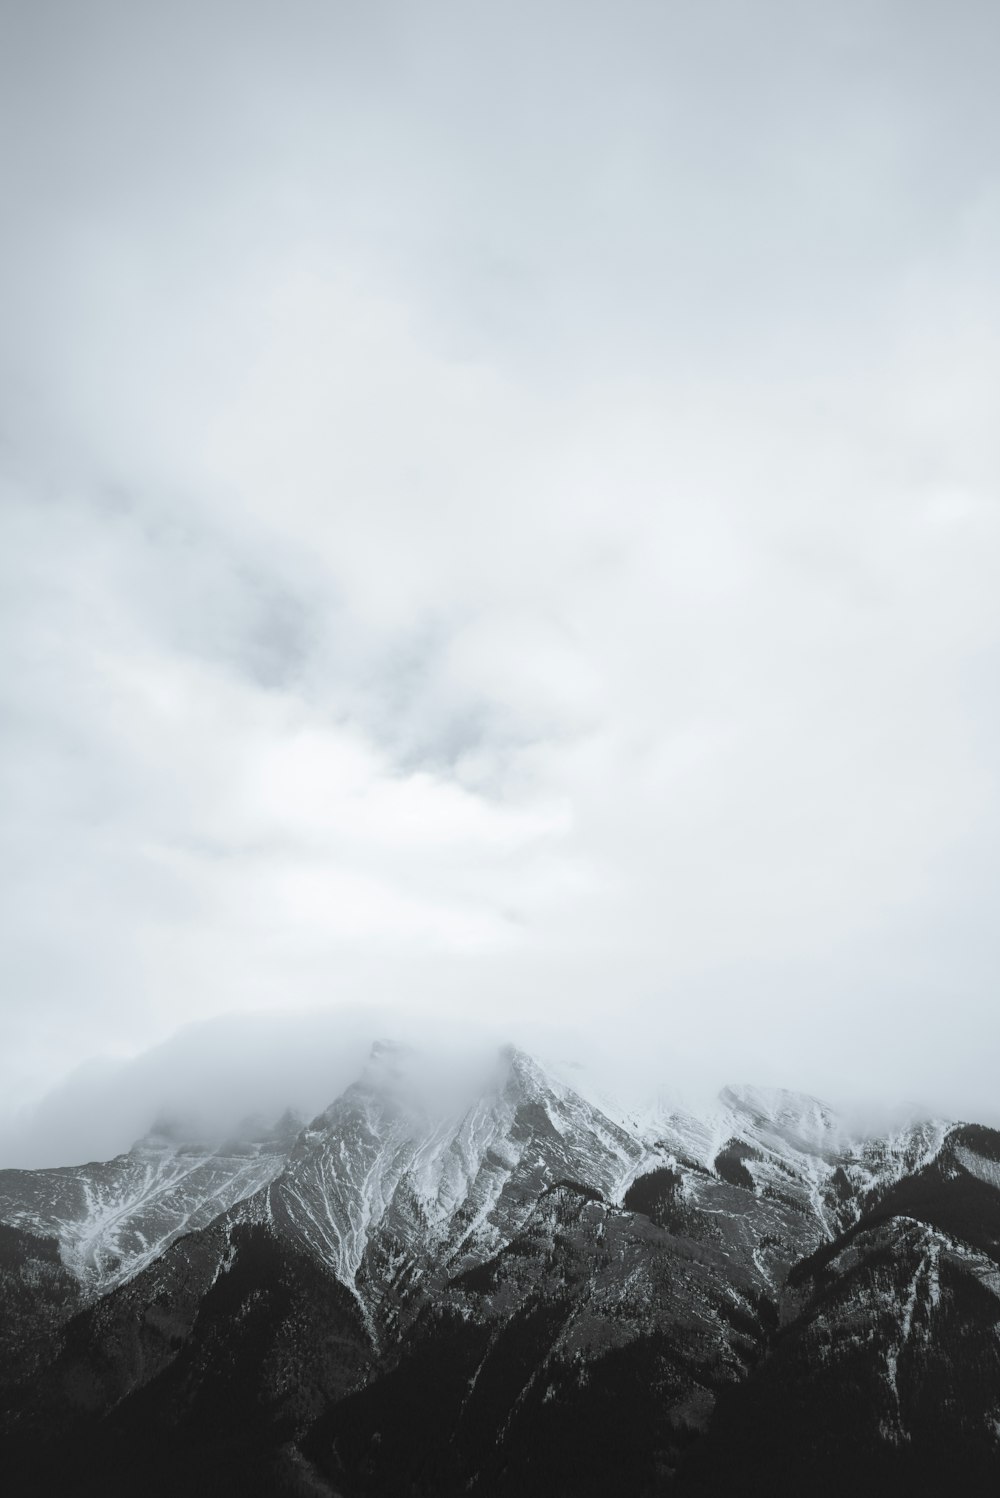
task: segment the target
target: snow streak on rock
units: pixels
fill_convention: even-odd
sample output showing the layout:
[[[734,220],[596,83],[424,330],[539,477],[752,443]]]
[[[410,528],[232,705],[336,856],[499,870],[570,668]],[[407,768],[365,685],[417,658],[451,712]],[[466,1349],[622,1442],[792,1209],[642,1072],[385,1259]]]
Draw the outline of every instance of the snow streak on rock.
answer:
[[[354,1287],[370,1244],[379,1230],[385,1253],[429,1271],[486,1257],[520,1230],[541,1192],[561,1179],[581,1180],[603,1194],[612,1195],[643,1154],[641,1143],[569,1089],[550,1078],[527,1056],[515,1050],[507,1054],[492,1088],[455,1115],[436,1113],[425,1099],[377,1066],[302,1133],[285,1169],[268,1192],[275,1221],[330,1266],[345,1284]]]
[[[182,1234],[204,1226],[235,1203],[254,1194],[276,1176],[284,1164],[288,1146],[277,1140],[243,1142],[212,1150],[151,1136],[112,1161],[46,1170],[0,1172],[0,1220],[36,1234],[57,1238],[65,1266],[77,1277],[88,1296],[101,1295],[141,1271]]]
[[[766,1294],[782,1281],[790,1264],[837,1234],[877,1195],[939,1155],[951,1126],[929,1122],[877,1140],[853,1142],[829,1107],[806,1095],[747,1086],[727,1087],[707,1114],[698,1117],[661,1101],[643,1111],[575,1090],[522,1052],[509,1047],[464,1093],[446,1066],[385,1042],[376,1044],[363,1076],[296,1136],[287,1119],[279,1135],[213,1150],[153,1136],[111,1162],[57,1170],[0,1172],[0,1221],[58,1239],[63,1261],[91,1296],[104,1293],[153,1262],[178,1237],[231,1210],[240,1221],[265,1223],[326,1265],[371,1313],[418,1284],[439,1285],[492,1257],[521,1232],[544,1192],[562,1182],[574,1183],[621,1209],[638,1183],[667,1172],[672,1230],[738,1255]],[[965,1149],[960,1163],[994,1184],[1000,1166]]]

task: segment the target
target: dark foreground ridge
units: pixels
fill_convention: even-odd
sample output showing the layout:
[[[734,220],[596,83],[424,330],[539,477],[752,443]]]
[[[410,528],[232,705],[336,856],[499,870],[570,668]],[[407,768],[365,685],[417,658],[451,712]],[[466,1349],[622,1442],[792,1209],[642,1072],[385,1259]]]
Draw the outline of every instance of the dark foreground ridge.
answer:
[[[152,1137],[118,1160],[57,1171],[0,1171],[0,1466],[9,1498],[176,1498],[177,1494],[271,1498],[572,1498],[940,1494],[977,1498],[1000,1491],[1000,1134],[972,1125],[921,1124],[881,1139],[846,1140],[828,1109],[793,1094],[727,1088],[710,1120],[662,1110],[645,1126],[610,1116],[517,1052],[506,1053],[485,1090],[449,1116],[430,1108],[413,1060],[380,1046],[363,1078],[311,1124],[210,1150]]]

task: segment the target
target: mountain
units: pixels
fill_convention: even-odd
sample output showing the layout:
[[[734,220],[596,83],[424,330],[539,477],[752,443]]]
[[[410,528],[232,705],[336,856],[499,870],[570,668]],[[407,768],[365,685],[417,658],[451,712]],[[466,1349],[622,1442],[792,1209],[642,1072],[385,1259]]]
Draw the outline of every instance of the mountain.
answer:
[[[377,1335],[381,1323],[393,1324],[418,1291],[428,1295],[464,1269],[479,1264],[517,1237],[544,1191],[561,1179],[584,1179],[595,1189],[611,1195],[643,1155],[640,1143],[567,1088],[545,1074],[528,1056],[514,1050],[503,1054],[483,1093],[453,1115],[432,1109],[407,1074],[408,1053],[377,1045],[367,1074],[302,1133],[283,1170],[266,1193],[267,1215],[276,1230],[319,1260],[356,1293]]]
[[[1000,1465],[1000,1135],[976,1126],[927,1121],[883,1137],[855,1138],[828,1107],[794,1093],[731,1086],[703,1117],[659,1104],[640,1114],[586,1097],[521,1052],[509,1048],[467,1087],[412,1052],[377,1044],[363,1076],[306,1127],[214,1153],[151,1140],[105,1166],[2,1174],[0,1284],[5,1331],[4,1469],[16,1494],[227,1494],[343,1498],[627,1494],[996,1492]]]
[[[0,1170],[0,1221],[58,1243],[61,1260],[88,1299],[107,1292],[156,1259],[179,1235],[210,1223],[224,1209],[258,1190],[280,1171],[298,1130],[298,1121],[289,1113],[275,1127],[254,1137],[213,1148],[174,1139],[167,1130],[157,1130],[111,1161],[45,1170]]]

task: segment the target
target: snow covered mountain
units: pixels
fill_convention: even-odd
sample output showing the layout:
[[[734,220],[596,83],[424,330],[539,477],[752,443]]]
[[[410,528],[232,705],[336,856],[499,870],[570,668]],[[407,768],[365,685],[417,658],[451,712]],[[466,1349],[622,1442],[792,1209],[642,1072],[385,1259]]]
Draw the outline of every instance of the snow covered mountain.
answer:
[[[281,1170],[300,1123],[290,1114],[260,1137],[211,1148],[172,1139],[168,1133],[155,1132],[112,1161],[44,1170],[0,1170],[0,1222],[58,1242],[62,1262],[90,1298],[102,1294],[130,1278],[158,1257],[178,1236],[211,1222],[219,1213],[258,1190]]]
[[[702,1117],[664,1108],[631,1123],[617,1108],[618,1121],[513,1047],[500,1055],[480,1091],[457,1107],[443,1107],[432,1086],[448,1074],[427,1071],[427,1059],[403,1047],[377,1041],[362,1077],[303,1130],[290,1114],[259,1137],[210,1149],[155,1132],[112,1161],[46,1170],[0,1172],[0,1221],[58,1242],[61,1260],[89,1298],[108,1292],[155,1260],[176,1239],[241,1203],[245,1220],[269,1220],[331,1270],[347,1287],[375,1294],[374,1245],[391,1243],[396,1264],[458,1270],[486,1258],[517,1234],[543,1190],[561,1180],[578,1181],[618,1204],[638,1179],[664,1167],[677,1175],[676,1206],[727,1215],[715,1199],[725,1186],[754,1191],[758,1226],[784,1227],[797,1249],[829,1235],[844,1206],[843,1173],[851,1185],[846,1200],[854,1204],[938,1152],[949,1126],[936,1122],[888,1139],[850,1141],[830,1109],[807,1096],[745,1087],[726,1087],[713,1110]]]
[[[1000,1481],[1000,1136],[977,1126],[927,1122],[878,1138],[856,1139],[824,1104],[794,1093],[730,1086],[702,1117],[662,1104],[641,1115],[585,1096],[515,1049],[505,1051],[467,1088],[412,1053],[380,1043],[361,1078],[307,1126],[212,1152],[153,1138],[106,1165],[0,1174],[0,1301],[13,1397],[3,1430],[25,1493],[223,1492],[352,1495],[703,1493],[746,1490],[748,1452],[769,1492],[824,1491],[817,1450],[834,1492],[917,1491],[947,1443],[961,1442],[960,1491]]]
[[[284,1168],[267,1191],[267,1213],[277,1228],[316,1257],[369,1304],[383,1302],[399,1278],[429,1277],[434,1282],[484,1260],[517,1236],[544,1190],[563,1179],[582,1180],[603,1194],[613,1195],[642,1158],[642,1144],[567,1088],[547,1076],[527,1055],[513,1049],[501,1056],[484,1092],[457,1112],[435,1110],[407,1084],[407,1053],[377,1044],[365,1076],[301,1134]]]

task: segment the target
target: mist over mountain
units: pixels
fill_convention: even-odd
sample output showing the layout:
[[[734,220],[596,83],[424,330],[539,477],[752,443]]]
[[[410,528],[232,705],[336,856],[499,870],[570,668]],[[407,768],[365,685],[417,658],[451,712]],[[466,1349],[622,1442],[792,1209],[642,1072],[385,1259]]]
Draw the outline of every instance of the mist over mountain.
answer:
[[[514,1035],[580,1090],[640,1115],[660,1092],[697,1111],[710,1105],[721,1087],[733,1078],[753,1076],[777,1087],[802,1082],[831,1099],[859,1132],[882,1132],[909,1118],[936,1114],[1000,1124],[1000,1106],[974,1088],[940,1079],[916,1094],[906,1091],[915,1079],[905,1063],[873,1092],[865,1077],[843,1072],[822,1057],[764,1057],[713,1033],[694,1044],[683,1019],[625,1015],[608,1032],[593,1023],[557,1024],[511,1011],[520,1021],[516,1030],[500,1018],[372,1005],[335,1006],[321,1012],[236,1014],[186,1028],[160,1045],[129,1059],[91,1060],[35,1104],[9,1115],[0,1130],[0,1158],[4,1164],[29,1167],[80,1162],[118,1154],[158,1124],[189,1141],[214,1141],[245,1134],[289,1107],[311,1117],[356,1076],[373,1041],[382,1034],[443,1058],[453,1077],[474,1084],[491,1054]]]

